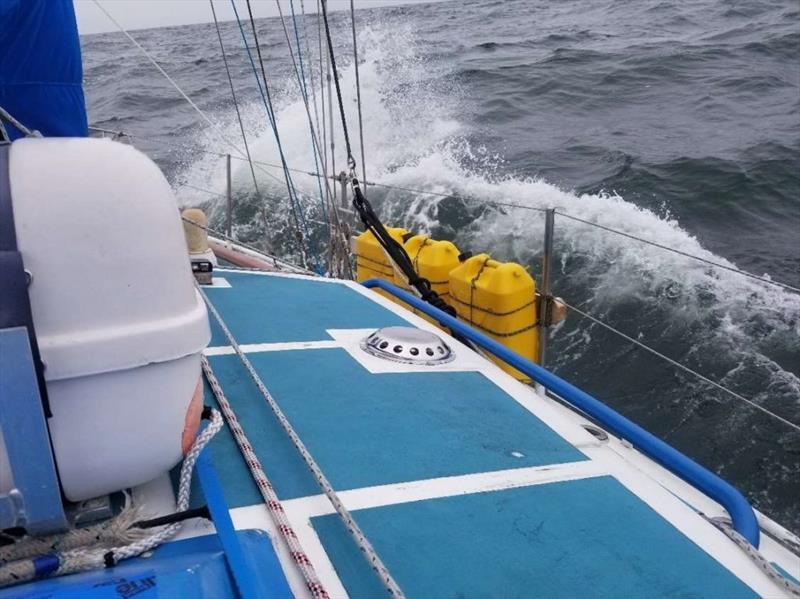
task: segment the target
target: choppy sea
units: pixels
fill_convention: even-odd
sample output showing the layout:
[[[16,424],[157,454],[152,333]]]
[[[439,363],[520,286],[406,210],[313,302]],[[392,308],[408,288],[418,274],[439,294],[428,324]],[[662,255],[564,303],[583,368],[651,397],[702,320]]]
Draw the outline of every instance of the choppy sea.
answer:
[[[367,180],[407,189],[368,188],[368,196],[388,223],[452,240],[463,250],[488,251],[497,259],[519,261],[539,276],[543,233],[542,208],[553,207],[570,215],[800,288],[800,9],[796,0],[643,0],[635,3],[622,0],[481,0],[409,5],[356,11]],[[793,422],[800,423],[800,295],[575,221],[556,217],[554,290],[571,304]],[[800,434],[574,313],[550,337],[548,366],[735,483],[763,511],[800,533]],[[184,205],[205,205],[221,225],[226,152],[237,153],[227,143],[241,146],[241,136],[213,23],[131,32],[209,117],[208,125],[120,32],[82,37],[89,118],[93,125],[133,134],[133,142],[161,166]],[[305,108],[279,19],[256,21],[285,157],[292,168],[316,171]],[[257,170],[258,195],[247,163],[234,159],[235,234],[296,259],[282,170],[268,167]],[[224,3],[218,2],[223,40],[253,158],[275,164],[280,158],[239,28]],[[316,99],[315,119],[331,120],[320,75],[318,22],[310,0],[295,3],[295,22],[285,1],[289,39],[300,42],[307,93]],[[349,12],[331,13],[347,115],[357,157],[360,150]],[[311,241],[324,254],[317,179],[294,173]],[[338,116],[334,114],[334,164],[341,171],[347,161]],[[261,208],[266,207],[270,230],[265,234]]]

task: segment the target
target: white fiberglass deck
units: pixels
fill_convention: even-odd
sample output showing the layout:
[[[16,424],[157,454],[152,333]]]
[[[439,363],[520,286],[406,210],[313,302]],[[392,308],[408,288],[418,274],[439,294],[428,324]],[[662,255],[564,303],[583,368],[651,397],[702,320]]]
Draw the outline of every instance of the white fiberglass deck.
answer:
[[[403,324],[436,330],[417,317],[356,284],[304,277],[225,271],[205,291],[292,424],[405,593],[411,597],[577,597],[694,597],[780,596],[780,591],[738,548],[691,507],[580,427],[581,418],[514,380],[448,336],[447,340],[458,356],[453,363],[433,367],[404,365],[375,358],[361,351],[357,343],[377,327]],[[213,340],[206,354],[303,544],[331,596],[376,597],[386,594],[212,317]],[[237,527],[276,530],[231,434],[225,429],[212,444],[212,453]],[[278,535],[273,539],[295,594],[307,594]]]

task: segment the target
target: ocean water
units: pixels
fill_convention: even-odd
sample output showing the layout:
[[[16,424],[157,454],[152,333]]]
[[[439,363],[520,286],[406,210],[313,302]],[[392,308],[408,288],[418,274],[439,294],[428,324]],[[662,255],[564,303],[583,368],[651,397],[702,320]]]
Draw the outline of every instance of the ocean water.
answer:
[[[574,216],[800,287],[800,12],[796,0],[597,1],[481,0],[358,10],[357,17],[367,180],[441,195],[368,187],[369,197],[388,223],[452,240],[463,250],[488,251],[497,259],[521,261],[538,277],[543,233],[542,208],[553,207]],[[556,217],[554,290],[570,303],[792,421],[800,424],[800,295],[564,218]],[[800,434],[573,313],[550,337],[548,366],[736,484],[761,510],[800,533]],[[138,136],[133,142],[158,162],[185,205],[205,205],[220,226],[226,166],[219,152],[237,153],[241,138],[213,24],[144,30],[132,33],[210,118],[209,126],[121,33],[95,35],[82,38],[90,123]],[[281,170],[258,169],[258,194],[246,163],[234,159],[235,233],[297,260]],[[279,19],[256,22],[286,157],[291,167],[315,171],[307,118]],[[223,22],[221,29],[253,157],[275,164],[280,157],[236,22]],[[361,162],[349,14],[335,11],[332,25],[354,151]],[[309,94],[313,75],[318,118],[322,118],[317,16],[297,19]],[[311,240],[324,252],[316,178],[294,174]],[[338,172],[347,161],[338,117],[335,113],[334,160]],[[286,20],[294,43],[293,22]]]

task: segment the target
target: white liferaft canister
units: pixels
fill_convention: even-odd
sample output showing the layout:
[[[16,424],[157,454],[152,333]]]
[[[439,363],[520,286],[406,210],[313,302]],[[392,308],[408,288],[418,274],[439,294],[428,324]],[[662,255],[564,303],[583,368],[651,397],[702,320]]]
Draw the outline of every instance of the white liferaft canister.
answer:
[[[52,414],[48,422],[63,493],[69,500],[78,501],[147,482],[172,468],[181,458],[181,438],[189,405],[201,374],[200,356],[210,337],[206,307],[194,287],[176,200],[168,183],[154,162],[132,147],[107,140],[94,139],[51,138],[17,140],[10,148],[9,175],[17,241],[26,270],[32,273],[29,294]]]

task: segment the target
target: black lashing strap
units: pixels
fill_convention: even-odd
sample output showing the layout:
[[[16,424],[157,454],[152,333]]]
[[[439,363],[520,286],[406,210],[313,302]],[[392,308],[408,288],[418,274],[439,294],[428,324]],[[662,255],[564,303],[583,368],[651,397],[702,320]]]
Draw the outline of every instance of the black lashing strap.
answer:
[[[25,271],[22,256],[18,249],[16,235],[10,185],[9,161],[11,145],[0,143],[0,329],[23,326],[27,329],[41,397],[45,414],[48,418],[52,416],[49,405],[44,377],[44,369],[37,342],[28,293],[28,276]]]

